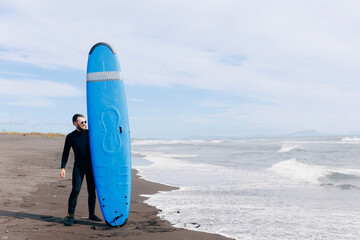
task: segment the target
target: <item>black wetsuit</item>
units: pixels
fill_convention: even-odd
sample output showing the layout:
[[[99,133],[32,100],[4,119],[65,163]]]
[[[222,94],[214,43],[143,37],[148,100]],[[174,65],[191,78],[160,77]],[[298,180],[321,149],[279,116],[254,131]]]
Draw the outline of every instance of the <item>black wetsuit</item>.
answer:
[[[75,211],[78,195],[79,195],[84,175],[86,175],[87,188],[88,192],[88,200],[89,214],[90,216],[94,215],[96,199],[95,189],[95,185],[92,168],[91,161],[89,141],[88,130],[85,130],[81,132],[75,130],[67,135],[65,142],[63,153],[62,157],[61,168],[65,168],[69,156],[70,148],[72,147],[74,152],[75,158],[73,171],[72,178],[72,190],[69,198],[68,205],[68,213],[73,215]]]

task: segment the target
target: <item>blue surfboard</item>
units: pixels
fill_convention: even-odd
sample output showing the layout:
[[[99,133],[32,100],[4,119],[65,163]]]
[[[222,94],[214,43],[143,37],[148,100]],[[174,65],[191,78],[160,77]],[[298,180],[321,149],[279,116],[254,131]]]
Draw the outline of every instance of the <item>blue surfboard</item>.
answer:
[[[90,147],[94,176],[99,202],[104,219],[107,224],[115,227],[124,225],[128,219],[131,195],[131,161],[130,136],[127,105],[120,65],[116,53],[110,45],[106,43],[100,42],[93,46],[89,52],[87,68],[87,107]]]

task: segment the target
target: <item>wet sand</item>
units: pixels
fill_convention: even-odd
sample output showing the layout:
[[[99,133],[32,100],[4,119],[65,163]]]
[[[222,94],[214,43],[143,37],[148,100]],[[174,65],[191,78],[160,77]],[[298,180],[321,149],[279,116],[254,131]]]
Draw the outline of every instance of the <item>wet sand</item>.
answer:
[[[153,194],[159,191],[170,191],[176,188],[147,181],[140,179],[135,170],[133,170],[132,195],[129,219],[127,224],[121,228],[108,227],[104,222],[95,222],[87,219],[88,215],[86,183],[84,178],[82,190],[79,197],[75,215],[75,222],[73,226],[69,227],[63,225],[64,218],[67,213],[67,205],[68,197],[71,191],[71,177],[73,158],[72,152],[66,168],[67,174],[65,179],[59,178],[61,156],[65,138],[60,136],[52,136],[48,137],[28,135],[10,135],[0,134],[0,240],[5,239],[101,239],[109,238],[120,239],[229,239],[218,235],[176,228],[172,227],[170,223],[160,219],[157,215],[159,210],[142,202],[147,198],[139,196],[143,194]],[[101,212],[97,202],[96,214],[101,217]]]

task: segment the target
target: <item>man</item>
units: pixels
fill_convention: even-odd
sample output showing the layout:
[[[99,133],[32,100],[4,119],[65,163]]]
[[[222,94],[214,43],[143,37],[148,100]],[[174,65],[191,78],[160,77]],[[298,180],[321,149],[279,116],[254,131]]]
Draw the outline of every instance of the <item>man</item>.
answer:
[[[72,148],[74,153],[75,158],[73,171],[72,176],[72,190],[68,202],[68,214],[66,218],[64,224],[67,226],[71,226],[73,224],[74,216],[78,195],[79,195],[84,176],[85,174],[87,183],[88,197],[89,219],[96,221],[103,221],[95,215],[95,206],[96,202],[95,185],[92,168],[90,152],[89,139],[87,127],[85,119],[82,114],[75,114],[72,120],[74,125],[76,129],[74,131],[67,135],[65,142],[62,158],[60,176],[64,179],[66,173],[65,168],[69,155],[70,148]]]

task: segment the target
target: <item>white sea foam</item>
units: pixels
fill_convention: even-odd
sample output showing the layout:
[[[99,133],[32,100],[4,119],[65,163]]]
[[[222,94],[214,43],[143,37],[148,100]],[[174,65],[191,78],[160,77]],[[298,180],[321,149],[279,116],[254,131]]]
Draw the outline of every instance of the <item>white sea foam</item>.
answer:
[[[278,152],[283,153],[290,152],[296,150],[302,150],[301,146],[292,144],[284,143],[286,144],[283,144],[279,150],[278,151]]]
[[[252,200],[242,201],[243,194],[235,194],[239,191],[244,191],[248,194],[253,195],[252,191],[256,191],[256,189],[263,189],[269,186],[262,173],[255,173],[233,168],[202,163],[194,163],[190,161],[194,156],[190,155],[168,154],[157,152],[136,151],[136,153],[141,155],[147,160],[153,163],[149,166],[143,166],[137,167],[141,176],[148,180],[152,181],[180,187],[180,190],[168,192],[163,192],[153,195],[143,195],[150,198],[145,202],[162,210],[159,214],[161,218],[165,219],[171,222],[174,226],[194,230],[220,234],[232,238],[251,239],[249,233],[253,227],[252,222],[243,219],[244,214],[250,216],[256,210],[260,215],[262,208]],[[260,190],[255,195],[261,195]]]
[[[132,140],[132,145],[167,145],[186,144],[199,144],[204,143],[204,140],[179,140],[173,139],[175,140],[156,139],[136,139]]]
[[[225,139],[225,143],[213,143],[209,140],[205,140],[201,143],[190,144],[188,139],[186,144],[179,142],[179,146],[168,144],[171,140],[166,140],[164,144],[159,143],[149,146],[135,145],[134,153],[140,155],[151,164],[144,166],[135,166],[143,178],[152,181],[180,187],[178,190],[150,195],[146,203],[155,206],[160,210],[159,215],[177,227],[219,234],[237,239],[275,239],[279,240],[292,239],[360,239],[360,219],[357,214],[360,210],[360,203],[355,200],[360,198],[360,193],[359,189],[344,190],[334,187],[319,187],[329,182],[340,183],[348,180],[352,184],[356,184],[360,175],[360,170],[349,166],[357,166],[352,158],[347,158],[339,163],[333,147],[335,143],[340,150],[353,147],[351,156],[357,156],[356,146],[347,145],[338,139],[332,138],[328,140],[318,139],[322,150],[327,150],[324,165],[302,162],[295,159],[283,161],[283,156],[273,151],[274,146],[279,146],[284,143],[275,139],[273,144],[268,141],[246,140],[245,145],[241,142],[237,143],[229,139]],[[313,149],[318,149],[316,143],[310,138],[305,140],[310,146],[300,143],[296,143],[289,139],[285,143],[306,146],[307,151],[301,158],[309,158],[318,156],[318,152],[313,152]],[[243,152],[247,155],[243,158],[234,159],[234,167],[217,166],[213,164],[228,161],[233,156],[240,156]],[[205,157],[213,153],[220,158],[216,160]],[[246,168],[248,161],[257,166]],[[264,166],[271,166],[266,172]],[[315,160],[321,163],[321,158]],[[169,153],[177,154],[166,154],[162,151]],[[224,144],[225,148],[220,147]]]
[[[296,161],[296,159],[293,159],[289,160],[283,161],[273,165],[272,167],[267,170],[274,172],[280,176],[303,182],[307,182],[315,184],[320,184],[319,178],[324,177],[330,174],[328,170],[316,165],[309,165]]]
[[[287,160],[275,164],[270,168],[267,169],[283,177],[295,180],[300,182],[304,182],[318,185],[329,184],[335,184],[328,178],[335,174],[341,174],[345,175],[350,176],[360,177],[360,169],[338,169],[321,166],[310,164],[301,163],[295,159]]]
[[[213,144],[234,143],[232,144],[246,143],[250,141],[251,140],[239,139],[134,139],[131,141],[132,145],[140,146],[143,145],[152,145],[156,146],[161,145],[204,145]],[[262,140],[258,140],[254,140],[251,141],[260,141]]]
[[[258,211],[262,208],[251,203],[240,202],[238,198],[233,196],[234,187],[228,186],[226,187],[219,187],[216,189],[209,187],[191,187],[183,188],[170,192],[162,192],[158,194],[149,196],[150,198],[144,202],[163,210],[158,214],[162,218],[171,222],[173,226],[197,231],[201,231],[218,234],[233,238],[239,238],[245,236],[241,233],[244,229],[251,230],[250,224],[244,225],[243,217],[245,212]]]
[[[144,159],[149,160],[152,164],[148,166],[137,166],[136,168],[143,177],[147,180],[161,183],[173,186],[194,186],[194,182],[197,185],[216,185],[223,184],[226,182],[232,182],[241,176],[241,171],[225,167],[202,163],[192,163],[190,159],[196,157],[196,155],[188,154],[167,154],[160,152],[138,151],[133,151],[134,153],[142,155]],[[221,182],[219,182],[219,176],[223,176]]]
[[[353,138],[349,137],[344,137],[346,138],[342,138],[341,141],[345,143],[360,143],[360,138],[358,137],[351,137]]]
[[[341,206],[335,210],[331,210],[334,208],[332,199],[318,203],[311,200],[315,198],[324,198],[315,191],[308,192],[311,197],[298,194],[294,189],[282,189],[278,192],[269,192],[258,189],[249,189],[241,185],[232,185],[215,189],[191,187],[169,192],[163,192],[150,196],[145,202],[162,210],[159,214],[161,218],[169,221],[176,227],[219,234],[224,236],[241,240],[248,239],[275,239],[279,240],[296,239],[359,239],[360,235],[358,228],[360,221],[357,215],[353,210],[351,205]]]
[[[328,145],[329,144],[341,144],[356,143],[360,143],[360,137],[345,137],[340,139],[336,138],[330,139],[325,141],[319,140],[297,140],[289,141],[289,143],[294,144],[324,144]]]

